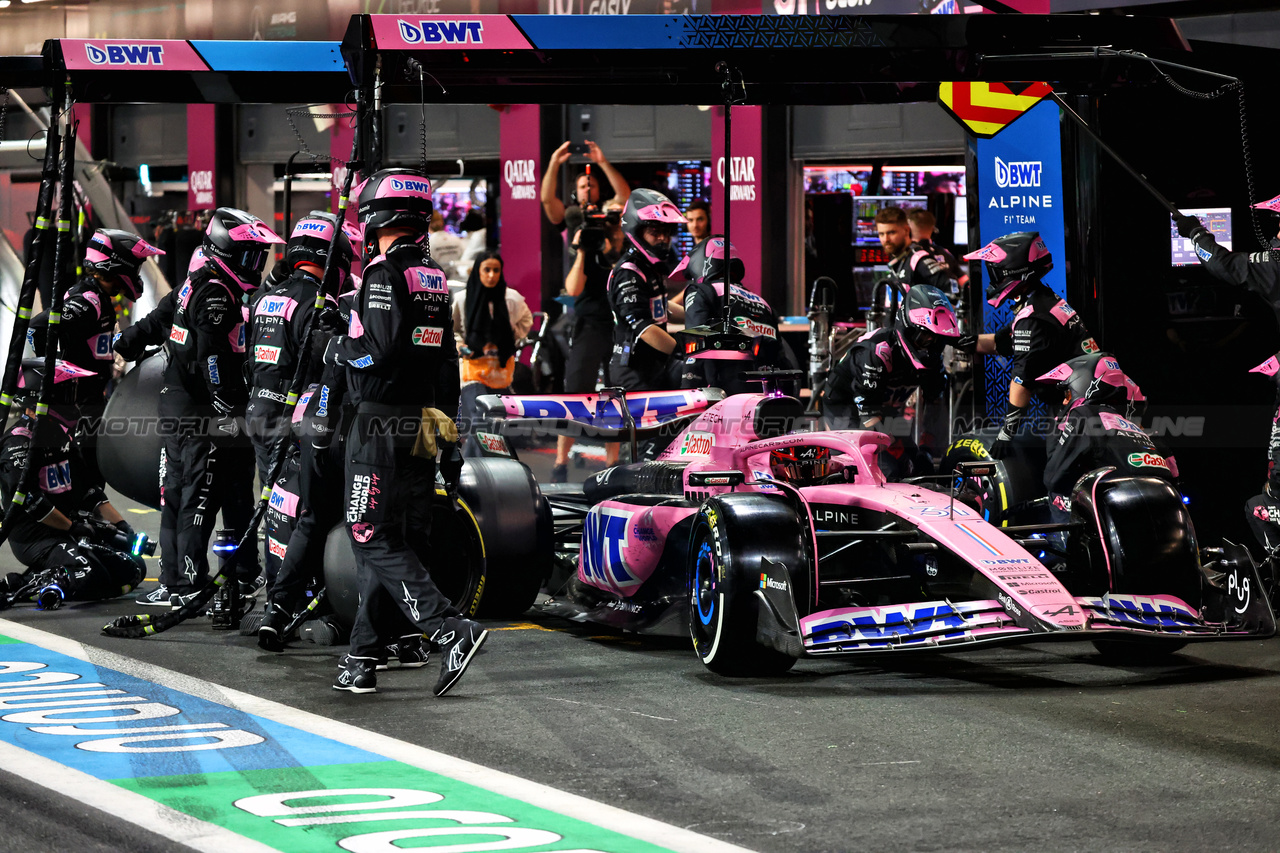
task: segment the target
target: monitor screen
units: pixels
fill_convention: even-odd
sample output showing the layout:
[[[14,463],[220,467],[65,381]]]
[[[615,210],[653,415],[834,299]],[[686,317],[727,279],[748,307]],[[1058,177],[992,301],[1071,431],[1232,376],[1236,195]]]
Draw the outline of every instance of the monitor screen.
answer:
[[[928,198],[924,196],[858,196],[854,198],[854,229],[853,242],[857,245],[880,244],[875,221],[875,217],[880,210],[887,207],[897,207],[904,210],[927,207]]]
[[[487,181],[483,179],[461,178],[453,178],[444,181],[433,189],[433,208],[444,216],[445,230],[455,234],[469,233],[463,223],[469,213],[474,209],[483,217],[487,198]],[[472,221],[466,225],[479,224]]]
[[[1232,221],[1230,208],[1210,208],[1208,209],[1183,209],[1183,214],[1197,217],[1204,226],[1214,237],[1218,244],[1231,251],[1232,246]],[[1195,248],[1191,240],[1181,237],[1177,232],[1176,225],[1171,223],[1171,253],[1173,266],[1185,266],[1197,263]]]

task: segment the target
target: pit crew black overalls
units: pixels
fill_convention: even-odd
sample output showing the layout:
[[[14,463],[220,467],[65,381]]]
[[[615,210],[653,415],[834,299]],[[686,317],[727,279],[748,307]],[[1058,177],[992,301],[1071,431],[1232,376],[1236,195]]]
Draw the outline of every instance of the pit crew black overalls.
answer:
[[[1056,385],[1036,382],[1037,378],[1066,361],[1081,355],[1097,352],[1099,348],[1076,311],[1046,285],[1037,282],[1014,304],[1015,316],[1012,322],[995,334],[996,353],[1012,359],[1012,381],[1025,386],[1037,397],[1052,407],[1060,404],[1062,396]]]
[[[860,429],[868,420],[879,417],[883,423],[875,429],[888,433],[894,442],[877,455],[881,470],[889,480],[897,480],[917,473],[919,451],[898,402],[909,389],[918,388],[920,402],[931,402],[939,398],[946,386],[947,378],[942,366],[940,352],[917,351],[920,361],[904,348],[897,326],[877,330],[858,341],[833,368],[823,401],[824,418],[831,429]]]
[[[360,601],[351,634],[351,657],[375,660],[383,651],[388,609],[396,608],[421,631],[430,636],[438,630],[450,606],[405,538],[407,525],[412,524],[418,537],[430,535],[430,508],[435,490],[435,460],[411,454],[423,408],[434,407],[456,419],[460,389],[459,368],[451,321],[450,298],[444,274],[411,236],[404,236],[366,267],[357,307],[353,311],[347,335],[336,337],[331,350],[337,363],[346,366],[347,402],[354,410],[346,431],[344,517],[355,555]]]
[[[43,419],[40,429],[42,439],[32,451],[32,419],[23,413],[0,441],[0,487],[7,507],[20,484],[21,471],[32,453],[31,464],[36,466],[33,487],[20,511],[16,513],[8,540],[15,557],[28,569],[22,582],[10,578],[6,585],[10,594],[37,574],[47,574],[50,582],[57,582],[71,600],[99,600],[117,596],[139,584],[143,573],[137,563],[125,556],[103,549],[82,547],[67,531],[58,530],[40,521],[55,509],[73,520],[80,511],[92,512],[108,500],[103,490],[84,477],[84,461],[73,445],[69,426],[53,418]]]
[[[797,367],[778,333],[778,318],[764,298],[736,284],[731,284],[733,299],[731,315],[734,323],[748,335],[765,338],[760,355],[754,362],[685,359],[681,378],[684,389],[711,386],[720,388],[729,395],[759,391],[761,385],[740,379],[742,371],[770,367],[792,369]],[[723,320],[724,302],[724,281],[705,281],[688,285],[685,291],[686,328],[719,324]]]
[[[270,453],[277,437],[288,433],[290,425],[285,419],[287,397],[320,284],[316,276],[299,269],[274,288],[259,290],[252,301],[248,353],[251,375],[251,390],[246,412],[246,426],[253,444],[260,484],[266,488],[270,464]],[[309,375],[303,379],[304,388],[318,381],[322,368],[322,357],[329,335],[318,328],[313,336]]]
[[[1173,481],[1177,478],[1177,466],[1173,457],[1162,452],[1143,430],[1109,406],[1084,403],[1056,421],[1054,432],[1047,440],[1047,461],[1044,477],[1044,483],[1051,502],[1055,522],[1069,521],[1070,498],[1075,484],[1082,476],[1100,467],[1113,466],[1122,474],[1152,476]]]
[[[238,515],[251,516],[252,505],[232,507],[252,496],[253,458],[246,438],[217,431],[217,420],[230,416],[243,417],[248,391],[244,378],[245,342],[244,318],[237,287],[220,281],[206,268],[195,272],[178,292],[168,344],[171,355],[160,400],[161,419],[177,419],[177,429],[166,439],[163,487],[162,560],[161,581],[170,591],[184,595],[204,585],[208,578],[207,545],[219,509],[223,507],[227,522],[234,529]],[[251,580],[258,572],[255,543],[242,548],[236,569],[241,580]]]
[[[59,358],[95,374],[78,380],[74,407],[63,407],[62,415],[75,423],[74,439],[80,452],[84,482],[105,489],[105,480],[100,471],[97,460],[97,431],[105,406],[106,389],[111,380],[114,361],[113,343],[116,321],[116,314],[112,298],[103,292],[94,276],[85,276],[65,294],[59,328]],[[35,352],[42,357],[47,342],[48,314],[43,312],[32,320],[29,336]]]
[[[613,268],[608,285],[608,300],[615,322],[613,334],[613,352],[608,369],[609,381],[630,391],[660,390],[679,386],[677,372],[683,364],[639,339],[645,329],[655,325],[665,331],[667,322],[666,270],[651,263],[633,247],[628,247]]]

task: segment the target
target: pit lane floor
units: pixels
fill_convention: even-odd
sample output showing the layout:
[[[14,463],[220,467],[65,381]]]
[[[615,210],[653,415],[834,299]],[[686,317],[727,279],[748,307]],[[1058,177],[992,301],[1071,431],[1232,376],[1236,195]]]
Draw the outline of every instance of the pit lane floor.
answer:
[[[331,690],[338,650],[301,643],[282,656],[263,653],[247,638],[193,622],[146,641],[102,637],[98,629],[116,615],[145,611],[125,600],[40,613],[21,605],[2,616],[119,655],[397,739],[753,850],[807,852],[875,849],[935,851],[1112,850],[1274,850],[1280,847],[1280,641],[1193,646],[1161,667],[1104,667],[1087,643],[1069,643],[891,660],[802,661],[787,677],[757,681],[725,680],[706,672],[682,643],[656,643],[545,618],[493,625],[490,641],[454,694],[438,700],[429,693],[436,668],[380,674],[377,696],[353,696]],[[3,810],[23,817],[21,849],[163,849],[162,840],[116,821],[65,820],[67,801],[3,773],[0,791],[17,789],[29,808],[0,796]],[[11,571],[12,557],[5,549],[0,568]],[[141,515],[142,526],[157,526],[157,517]],[[112,841],[130,830],[138,842]]]

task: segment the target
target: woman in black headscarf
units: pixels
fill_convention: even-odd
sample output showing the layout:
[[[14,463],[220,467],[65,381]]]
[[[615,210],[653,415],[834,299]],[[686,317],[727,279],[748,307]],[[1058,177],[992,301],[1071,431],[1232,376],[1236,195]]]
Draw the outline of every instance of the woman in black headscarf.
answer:
[[[462,384],[460,418],[477,419],[476,428],[484,429],[475,405],[476,398],[483,394],[510,393],[514,376],[516,342],[528,335],[534,318],[522,295],[507,287],[503,273],[504,263],[498,252],[487,252],[478,257],[472,268],[465,291],[456,298],[453,307],[454,331],[459,353]],[[475,440],[469,436],[467,448],[474,448]]]

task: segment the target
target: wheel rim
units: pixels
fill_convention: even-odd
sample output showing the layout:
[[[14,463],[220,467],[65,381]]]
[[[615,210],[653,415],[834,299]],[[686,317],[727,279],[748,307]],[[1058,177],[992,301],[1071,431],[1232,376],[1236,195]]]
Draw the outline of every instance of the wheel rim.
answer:
[[[715,615],[718,593],[716,581],[716,570],[711,542],[707,539],[703,539],[695,560],[694,589],[694,606],[698,620],[705,630],[709,629]]]

